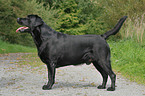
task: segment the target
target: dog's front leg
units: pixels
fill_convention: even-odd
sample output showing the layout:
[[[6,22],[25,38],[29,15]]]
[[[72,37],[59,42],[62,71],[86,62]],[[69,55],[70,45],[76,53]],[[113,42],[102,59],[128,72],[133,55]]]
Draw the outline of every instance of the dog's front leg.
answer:
[[[50,90],[55,82],[55,63],[53,62],[49,62],[51,63],[47,64],[48,74],[48,81],[47,85],[45,85],[41,88],[44,90]]]

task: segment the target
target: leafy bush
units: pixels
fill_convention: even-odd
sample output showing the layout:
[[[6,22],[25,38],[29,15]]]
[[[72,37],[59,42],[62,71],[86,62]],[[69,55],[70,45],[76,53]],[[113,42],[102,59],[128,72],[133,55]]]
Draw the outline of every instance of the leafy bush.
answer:
[[[32,1],[26,0],[8,0],[6,4],[5,0],[1,0],[0,3],[0,7],[1,5],[0,10],[0,31],[1,39],[5,41],[9,41],[11,43],[15,43],[28,46],[34,46],[34,43],[31,42],[33,41],[32,39],[30,35],[31,34],[20,34],[15,32],[15,30],[21,25],[17,24],[17,18],[20,17],[25,17],[29,14],[36,14],[42,17],[44,20],[45,21],[52,26],[54,26],[56,24],[51,22],[55,22],[55,19],[51,17],[55,14],[52,14],[56,12],[52,11],[48,11],[48,9],[43,6],[43,3],[40,3],[42,4],[36,2],[36,0],[30,0]],[[53,23],[54,25],[52,25]]]
[[[77,35],[88,34],[100,34],[104,33],[105,30],[106,32],[106,26],[105,22],[101,20],[101,15],[103,11],[103,7],[99,5],[99,4],[92,1],[82,0],[79,1],[79,2],[76,0],[63,0],[63,2],[59,4],[58,11],[58,17],[57,23],[58,25],[56,30],[62,32],[66,33],[67,34]]]
[[[131,20],[132,24],[133,23],[137,22],[134,20],[140,20],[138,21],[142,20],[137,18],[140,18],[145,12],[145,8],[144,4],[145,4],[144,0],[78,0],[27,0],[7,0],[7,2],[4,1],[6,0],[0,0],[0,38],[5,41],[8,41],[12,43],[16,43],[29,46],[33,46],[34,44],[32,39],[30,35],[26,34],[16,34],[15,31],[20,25],[17,24],[16,19],[19,17],[24,17],[28,15],[29,14],[36,14],[40,16],[45,22],[46,23],[55,30],[69,34],[75,35],[90,34],[102,34],[114,27],[118,20],[126,14],[129,18],[126,20]],[[122,35],[116,35],[120,37],[122,36],[124,37],[125,36],[121,34]],[[130,26],[128,22],[125,26]],[[138,37],[143,39],[144,35],[143,34],[142,37]],[[139,25],[138,27],[142,26],[143,25]],[[145,32],[141,32],[141,34],[143,33]],[[121,30],[123,29],[122,27]]]
[[[133,20],[134,20],[134,17],[139,16],[137,17],[141,17],[142,14],[145,13],[145,8],[144,4],[145,6],[145,1],[143,0],[98,0],[99,3],[103,6],[104,6],[105,9],[103,17],[106,23],[109,24],[110,27],[114,26],[114,25],[118,19],[125,15],[126,15]]]
[[[1,10],[0,13],[1,11],[0,16],[1,19],[0,24],[0,31],[1,39],[7,41],[11,42],[12,43],[17,43],[25,45],[29,45],[29,41],[31,41],[28,35],[24,34],[16,34],[15,31],[18,27],[18,25],[16,21],[16,18],[24,15],[25,13],[26,12],[22,9],[26,9],[25,8],[24,4],[25,5],[24,1],[26,0],[20,0],[22,1],[16,0],[7,0],[7,4],[5,0],[1,0],[0,3],[0,7],[1,5],[0,10]]]
[[[17,41],[13,39],[15,39],[19,36],[15,34],[14,31],[16,28],[16,20],[17,14],[14,12],[17,12],[21,14],[22,13],[20,9],[21,8],[23,8],[22,3],[23,5],[23,0],[19,1],[21,2],[16,2],[19,0],[11,1],[13,0],[8,0],[6,4],[5,0],[1,0],[0,3],[0,7],[1,5],[0,10],[1,10],[0,13],[1,11],[0,16],[1,20],[0,21],[0,33],[2,37],[3,40],[7,40],[11,42],[15,42]]]
[[[73,0],[66,1],[68,0],[64,1],[66,2],[61,3],[59,8],[58,11],[59,9],[58,14],[58,20],[57,22],[58,26],[56,30],[64,33],[69,34],[77,35],[83,33],[83,32],[85,29],[80,22],[80,18],[78,16],[80,13],[80,11],[77,7],[77,3]]]

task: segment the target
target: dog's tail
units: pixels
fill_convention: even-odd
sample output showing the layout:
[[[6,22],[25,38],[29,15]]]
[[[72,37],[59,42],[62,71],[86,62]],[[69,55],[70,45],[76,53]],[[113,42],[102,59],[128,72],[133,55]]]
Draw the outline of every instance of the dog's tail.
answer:
[[[127,17],[128,16],[125,16],[121,18],[114,28],[108,31],[102,35],[101,36],[105,39],[107,39],[110,35],[114,35],[119,32],[120,29]]]

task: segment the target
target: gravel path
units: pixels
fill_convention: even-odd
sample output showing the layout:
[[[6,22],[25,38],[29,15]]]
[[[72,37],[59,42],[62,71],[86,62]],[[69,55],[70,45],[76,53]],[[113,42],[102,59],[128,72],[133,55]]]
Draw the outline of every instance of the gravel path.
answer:
[[[35,71],[31,68],[27,66],[20,67],[19,68],[17,63],[13,63],[18,60],[16,58],[20,55],[24,55],[24,53],[21,53],[17,54],[0,55],[0,96],[145,96],[145,86],[136,84],[135,82],[130,82],[125,79],[119,75],[117,75],[116,90],[117,91],[109,92],[105,89],[100,90],[95,87],[102,83],[102,79],[100,75],[92,65],[87,65],[73,66],[65,67],[57,69],[56,78],[56,82],[54,85],[52,90],[42,90],[42,86],[47,83],[47,74],[45,64],[44,64],[42,69]],[[110,80],[109,78],[107,86],[110,86]]]

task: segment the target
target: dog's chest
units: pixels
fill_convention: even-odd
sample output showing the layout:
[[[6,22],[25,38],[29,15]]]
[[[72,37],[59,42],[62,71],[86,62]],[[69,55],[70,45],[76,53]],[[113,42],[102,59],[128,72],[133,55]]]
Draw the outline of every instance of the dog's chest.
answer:
[[[38,55],[42,62],[44,63],[48,63],[49,61],[49,51],[46,50],[46,48],[44,48],[38,51]]]

